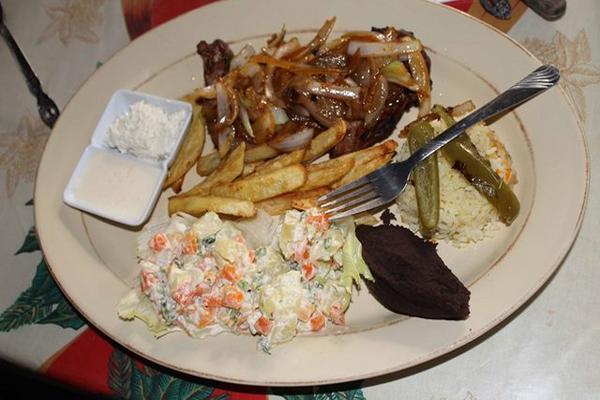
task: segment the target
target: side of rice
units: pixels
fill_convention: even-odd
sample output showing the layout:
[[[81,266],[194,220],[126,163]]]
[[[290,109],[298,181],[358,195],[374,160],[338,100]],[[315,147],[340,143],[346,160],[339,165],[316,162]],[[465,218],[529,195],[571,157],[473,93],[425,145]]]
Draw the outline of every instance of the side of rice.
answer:
[[[459,171],[455,170],[440,151],[438,158],[440,189],[440,213],[438,229],[432,239],[436,241],[445,240],[457,247],[463,247],[490,237],[503,225],[496,211],[486,198],[477,191],[464,177]],[[481,123],[469,129],[467,133],[477,148],[480,154],[487,158],[500,177],[511,186],[516,182],[516,174],[512,169],[510,156],[491,128]],[[397,203],[402,222],[415,232],[419,233],[419,222],[415,190],[413,185],[409,184],[406,189],[397,199]],[[397,156],[401,161],[409,156],[408,144],[405,140]],[[432,123],[437,135],[447,128],[442,121],[434,121]]]

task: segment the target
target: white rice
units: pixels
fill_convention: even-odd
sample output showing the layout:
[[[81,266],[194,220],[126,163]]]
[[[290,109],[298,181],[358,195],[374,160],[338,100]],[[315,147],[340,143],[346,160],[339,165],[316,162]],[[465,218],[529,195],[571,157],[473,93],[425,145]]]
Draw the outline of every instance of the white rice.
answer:
[[[479,193],[464,177],[459,171],[453,169],[449,162],[440,152],[438,158],[440,189],[440,212],[438,229],[432,238],[435,241],[447,241],[457,247],[462,247],[492,237],[497,230],[503,225],[495,209],[484,196]],[[516,182],[516,174],[511,168],[511,159],[505,148],[498,140],[493,130],[483,124],[479,124],[466,131],[481,154],[489,160],[492,166],[505,181],[512,185]],[[399,212],[402,222],[418,235],[419,223],[416,198],[414,186],[409,184],[404,192],[397,200]],[[409,155],[408,143],[405,141],[401,147],[398,156],[399,160],[406,159]],[[442,121],[434,121],[432,124],[437,134],[443,131],[446,127]]]

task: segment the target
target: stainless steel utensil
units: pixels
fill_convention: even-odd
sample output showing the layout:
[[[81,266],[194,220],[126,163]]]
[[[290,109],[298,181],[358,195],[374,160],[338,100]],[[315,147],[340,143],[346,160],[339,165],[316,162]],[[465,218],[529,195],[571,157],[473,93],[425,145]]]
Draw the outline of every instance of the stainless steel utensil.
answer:
[[[39,115],[43,122],[49,127],[53,127],[59,115],[59,110],[54,102],[42,89],[40,81],[33,71],[31,67],[4,22],[2,7],[0,3],[0,34],[3,38],[16,59],[23,74],[30,92],[36,97]]]
[[[331,220],[337,220],[382,206],[392,201],[405,189],[411,172],[417,164],[454,139],[470,127],[482,121],[509,110],[542,93],[553,86],[559,81],[560,75],[556,67],[549,65],[543,65],[488,103],[461,120],[412,154],[407,160],[389,164],[351,183],[337,189],[319,198],[317,204],[329,215]]]

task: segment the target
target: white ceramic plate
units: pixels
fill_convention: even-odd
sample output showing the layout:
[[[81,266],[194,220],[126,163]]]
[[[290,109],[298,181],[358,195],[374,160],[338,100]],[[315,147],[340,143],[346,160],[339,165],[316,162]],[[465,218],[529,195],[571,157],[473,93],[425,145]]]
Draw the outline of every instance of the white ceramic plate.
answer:
[[[519,179],[516,189],[523,208],[516,222],[482,245],[460,250],[441,245],[440,252],[447,264],[471,289],[471,315],[466,321],[454,322],[399,317],[383,309],[364,290],[354,300],[347,317],[347,329],[340,334],[300,337],[288,344],[276,347],[271,356],[256,351],[256,338],[225,334],[204,340],[194,340],[176,333],[156,341],[141,322],[123,322],[117,317],[115,308],[137,273],[134,244],[137,232],[76,211],[62,204],[62,192],[110,96],[116,89],[126,88],[174,98],[203,83],[201,61],[194,51],[197,41],[219,38],[233,42],[236,50],[247,40],[261,46],[270,33],[278,31],[283,23],[305,42],[327,17],[337,16],[336,30],[362,29],[388,25],[411,30],[431,49],[434,102],[451,105],[470,98],[480,105],[539,66],[539,61],[512,40],[487,25],[454,10],[421,0],[362,2],[357,0],[315,1],[267,0],[250,2],[226,1],[215,3],[185,15],[139,38],[114,56],[87,81],[65,109],[48,142],[39,169],[35,193],[35,214],[39,237],[53,276],[71,301],[92,324],[124,346],[157,363],[195,375],[231,382],[262,385],[313,385],[366,378],[404,369],[445,354],[475,339],[505,319],[539,290],[559,266],[576,236],[584,210],[589,178],[589,165],[585,140],[566,95],[557,87],[492,124],[513,156]],[[167,216],[164,194],[150,220],[160,220]]]

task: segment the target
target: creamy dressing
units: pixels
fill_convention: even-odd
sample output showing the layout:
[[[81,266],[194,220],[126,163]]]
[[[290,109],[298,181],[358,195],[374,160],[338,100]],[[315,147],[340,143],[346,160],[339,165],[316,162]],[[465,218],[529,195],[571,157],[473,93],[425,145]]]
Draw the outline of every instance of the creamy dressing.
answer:
[[[122,220],[136,220],[142,217],[148,206],[155,188],[159,185],[163,173],[160,166],[142,162],[103,149],[89,148],[85,155],[86,159],[77,174],[73,187],[72,196],[77,199],[81,206],[99,214]]]
[[[141,268],[139,286],[122,299],[118,307],[118,315],[124,319],[141,318],[157,337],[173,331],[183,331],[193,337],[202,337],[223,331],[261,336],[257,346],[267,354],[273,345],[290,341],[299,333],[321,331],[332,324],[343,325],[345,312],[350,304],[353,282],[358,284],[361,275],[367,277],[368,267],[361,268],[357,263],[361,259],[352,221],[330,225],[326,216],[312,210],[304,212],[290,210],[274,223],[283,226],[267,245],[254,248],[250,245],[239,226],[229,221],[223,221],[213,212],[206,213],[199,219],[176,213],[169,222],[146,228],[138,240],[137,253]],[[271,217],[264,215],[260,224],[271,225]]]

